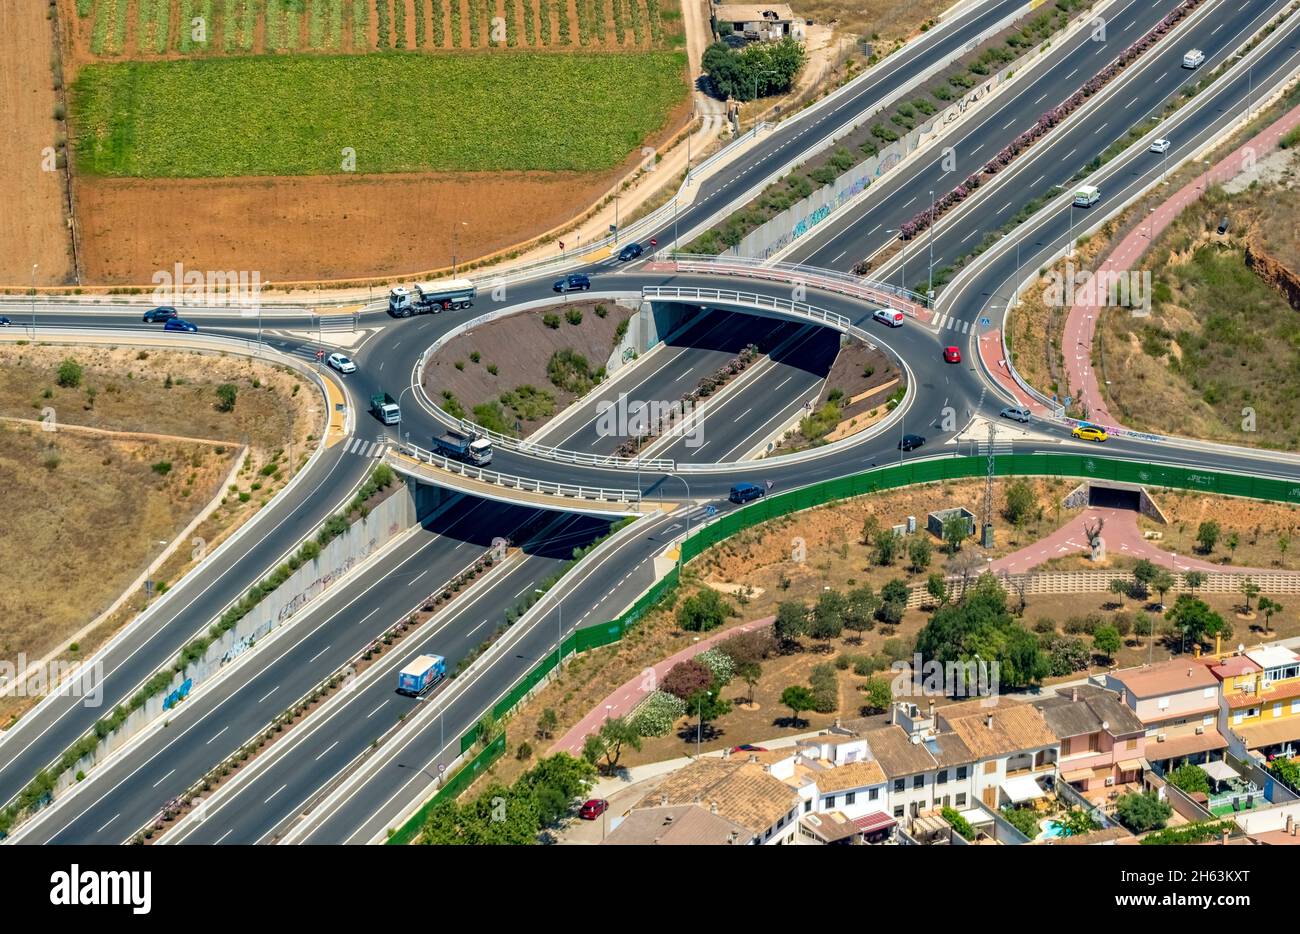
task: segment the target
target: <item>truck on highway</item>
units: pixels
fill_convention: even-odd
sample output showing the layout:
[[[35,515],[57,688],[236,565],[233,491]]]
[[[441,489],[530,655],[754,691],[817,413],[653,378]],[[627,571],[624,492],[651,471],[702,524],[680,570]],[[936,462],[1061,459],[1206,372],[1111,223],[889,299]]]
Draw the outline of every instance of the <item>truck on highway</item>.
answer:
[[[417,283],[409,287],[399,286],[390,290],[388,308],[390,315],[403,318],[426,313],[439,313],[445,310],[458,310],[471,307],[476,296],[476,289],[472,281],[464,279],[455,279],[433,282]]]
[[[449,429],[445,434],[433,437],[433,448],[435,452],[447,457],[479,466],[485,466],[491,462],[493,449],[491,439]]]
[[[397,692],[413,697],[422,695],[446,676],[446,666],[444,657],[437,655],[419,655],[399,672]]]
[[[400,408],[396,400],[388,393],[384,392],[370,396],[370,412],[387,425],[395,425],[400,423],[401,417]]]
[[[1100,196],[1100,191],[1096,186],[1086,185],[1076,189],[1073,201],[1074,206],[1079,207],[1090,207],[1098,201]]]

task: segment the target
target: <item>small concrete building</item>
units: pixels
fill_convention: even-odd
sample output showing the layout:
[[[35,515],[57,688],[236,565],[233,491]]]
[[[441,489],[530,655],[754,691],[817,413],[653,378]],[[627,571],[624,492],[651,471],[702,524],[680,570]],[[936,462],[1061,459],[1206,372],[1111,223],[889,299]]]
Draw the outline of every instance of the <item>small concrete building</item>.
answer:
[[[804,20],[795,17],[790,6],[785,4],[769,5],[718,4],[713,7],[714,30],[721,35],[724,31],[723,23],[735,34],[752,41],[777,41],[789,36],[801,41],[805,38]]]

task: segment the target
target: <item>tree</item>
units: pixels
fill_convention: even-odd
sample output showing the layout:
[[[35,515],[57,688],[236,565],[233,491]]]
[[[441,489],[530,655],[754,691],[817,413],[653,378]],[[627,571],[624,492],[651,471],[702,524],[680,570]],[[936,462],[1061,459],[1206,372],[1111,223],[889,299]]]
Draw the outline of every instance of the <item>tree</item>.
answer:
[[[555,730],[558,726],[558,717],[554,709],[548,707],[541,711],[536,728],[536,738],[540,740],[551,738]]]
[[[1166,613],[1166,617],[1181,634],[1184,639],[1190,638],[1194,643],[1203,643],[1209,637],[1217,635],[1230,635],[1230,629],[1220,615],[1215,612],[1203,601],[1188,594],[1180,594],[1174,606]]]
[[[1109,591],[1121,597],[1127,596],[1132,589],[1132,583],[1122,578],[1117,578],[1110,581],[1109,586]]]
[[[1007,486],[1005,506],[1002,513],[1006,519],[1017,527],[1030,517],[1036,504],[1036,497],[1029,481],[1024,478],[1018,478]]]
[[[762,675],[762,665],[754,660],[737,664],[736,675],[749,687],[747,702],[751,707],[754,703],[754,689],[761,679]]]
[[[890,681],[882,677],[871,677],[861,688],[865,695],[864,712],[878,713],[888,709],[893,697]]]
[[[1200,550],[1204,555],[1212,553],[1221,536],[1221,530],[1219,524],[1213,520],[1207,520],[1200,523],[1195,537]]]
[[[76,388],[81,384],[84,373],[82,366],[72,358],[65,358],[60,364],[57,371],[56,380],[59,386],[66,388]]]
[[[956,513],[943,520],[943,539],[947,546],[950,554],[956,554],[961,548],[964,541],[969,535],[970,530],[968,517],[961,513]]]
[[[897,558],[900,548],[900,538],[891,528],[878,532],[874,541],[874,561],[881,566],[892,566]]]
[[[1135,635],[1142,636],[1152,636],[1155,630],[1154,623],[1151,617],[1145,612],[1140,611],[1134,615],[1133,626],[1133,631]]]
[[[223,383],[216,388],[216,394],[218,398],[217,407],[218,411],[227,412],[233,411],[236,403],[238,391],[236,385],[229,383]]]
[[[663,690],[685,701],[694,696],[698,692],[706,689],[713,684],[713,673],[702,663],[694,659],[687,659],[672,667],[664,677],[662,685]]]
[[[1162,828],[1173,813],[1171,805],[1159,799],[1154,792],[1131,792],[1121,796],[1116,803],[1116,815],[1121,823],[1136,834]]]
[[[791,725],[796,728],[801,724],[800,715],[803,711],[814,709],[815,701],[811,690],[801,685],[793,685],[784,689],[781,695],[780,702],[792,711]]]
[[[939,608],[917,636],[916,649],[925,661],[952,662],[967,662],[978,656],[985,662],[998,662],[1001,685],[1015,689],[1038,684],[1049,672],[1049,663],[1036,638],[1013,619],[1007,608],[1005,591],[992,575],[982,575],[958,602]]]
[[[932,547],[928,538],[923,535],[913,536],[909,543],[908,551],[912,572],[919,573],[929,567],[932,555]]]
[[[1121,636],[1113,625],[1105,625],[1098,628],[1093,635],[1093,648],[1109,661],[1117,654],[1122,644]]]
[[[830,640],[839,637],[843,630],[843,617],[848,603],[843,595],[837,591],[831,590],[822,593],[813,607],[807,633],[813,638],[825,644]]]
[[[1184,576],[1184,583],[1194,596],[1199,588],[1205,584],[1206,580],[1206,575],[1202,571],[1188,570]]]
[[[1170,572],[1163,569],[1158,569],[1150,582],[1150,587],[1156,591],[1160,597],[1160,604],[1163,608],[1165,594],[1173,588],[1175,584],[1175,580]]]
[[[870,630],[874,625],[874,616],[881,602],[868,584],[849,592],[843,612],[843,627],[856,633],[856,643],[862,643],[862,633]]]
[[[1268,597],[1260,597],[1257,606],[1258,610],[1263,613],[1265,618],[1264,630],[1266,634],[1270,631],[1271,616],[1275,613],[1283,612],[1284,608],[1279,602],[1275,601]]]
[[[694,632],[710,631],[722,625],[728,616],[736,615],[736,609],[721,597],[717,591],[706,588],[685,599],[677,609],[676,618],[677,624],[682,630]]]
[[[788,646],[798,642],[799,637],[807,633],[809,615],[807,607],[803,603],[792,601],[783,601],[778,606],[773,628],[776,638],[784,645]]]
[[[873,543],[880,529],[879,519],[874,515],[870,515],[864,520],[860,540],[863,545],[869,545]]]
[[[1197,765],[1191,764],[1185,764],[1167,774],[1168,782],[1188,794],[1200,793],[1209,794],[1209,779],[1207,773]]]
[[[1133,571],[1135,586],[1135,597],[1141,599],[1145,597],[1149,591],[1152,582],[1158,573],[1158,569],[1149,559],[1139,559],[1136,563]]]
[[[929,575],[926,586],[927,592],[936,602],[940,606],[946,604],[948,597],[948,590],[946,581],[942,574],[936,572]]]
[[[1238,533],[1233,531],[1226,537],[1225,542],[1230,551],[1230,561],[1235,559],[1235,551],[1239,545],[1240,541]]]
[[[712,44],[705,51],[701,63],[720,95],[743,101],[788,91],[806,61],[806,53],[801,43],[789,36],[777,42],[753,43],[739,52],[722,42]]]
[[[597,733],[588,736],[584,744],[583,757],[595,766],[600,756],[604,758],[603,770],[607,775],[616,772],[623,747],[628,746],[637,751],[642,749],[642,737],[625,717],[616,717],[605,720]]]
[[[1240,581],[1239,588],[1245,598],[1244,610],[1248,615],[1251,611],[1251,605],[1252,601],[1260,592],[1260,587],[1255,583],[1251,577],[1247,576]]]

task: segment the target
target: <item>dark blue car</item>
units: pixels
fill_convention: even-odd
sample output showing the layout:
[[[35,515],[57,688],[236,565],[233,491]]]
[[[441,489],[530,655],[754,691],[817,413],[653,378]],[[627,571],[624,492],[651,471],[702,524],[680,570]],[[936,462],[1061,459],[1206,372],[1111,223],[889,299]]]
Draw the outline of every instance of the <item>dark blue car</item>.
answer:
[[[734,485],[730,491],[729,498],[732,503],[744,504],[764,496],[766,492],[765,488],[757,484],[745,482]]]
[[[585,274],[571,274],[555,282],[553,290],[560,293],[565,293],[573,291],[585,291],[591,288],[590,278]]]
[[[194,324],[177,317],[166,320],[164,327],[164,331],[177,331],[193,333],[198,331],[198,327]]]
[[[618,255],[619,260],[625,262],[638,258],[643,254],[643,247],[638,243],[630,243],[623,248]]]

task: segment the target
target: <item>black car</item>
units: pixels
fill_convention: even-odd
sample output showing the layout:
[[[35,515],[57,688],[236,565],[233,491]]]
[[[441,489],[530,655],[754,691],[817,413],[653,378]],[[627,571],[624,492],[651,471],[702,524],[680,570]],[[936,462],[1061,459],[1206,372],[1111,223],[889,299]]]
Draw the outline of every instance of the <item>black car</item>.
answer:
[[[766,492],[765,488],[753,483],[744,482],[734,485],[731,489],[728,497],[731,502],[742,505],[764,496]]]
[[[11,326],[12,322],[7,316],[0,315],[0,327],[6,327]]]
[[[922,436],[911,434],[905,434],[899,443],[897,447],[904,452],[913,450],[924,445],[926,439]]]
[[[632,243],[625,246],[618,255],[619,260],[625,262],[638,258],[643,254],[643,247],[638,243]]]
[[[174,307],[166,306],[162,306],[151,309],[143,314],[143,322],[150,323],[164,322],[178,317],[178,312]]]
[[[591,284],[589,276],[585,274],[571,274],[557,281],[553,286],[553,290],[557,292],[564,293],[574,291],[585,291],[591,288]]]

